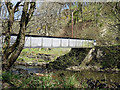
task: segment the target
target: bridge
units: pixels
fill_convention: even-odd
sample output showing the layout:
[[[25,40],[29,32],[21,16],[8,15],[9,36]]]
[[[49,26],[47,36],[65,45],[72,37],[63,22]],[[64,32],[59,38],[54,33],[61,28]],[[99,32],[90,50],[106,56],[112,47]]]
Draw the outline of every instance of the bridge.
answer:
[[[25,43],[24,48],[91,48],[95,46],[96,45],[96,41],[94,40],[84,40],[77,38],[72,38],[58,37],[43,36],[33,35],[26,35],[25,38]],[[17,37],[17,35],[11,35],[11,42],[10,40],[11,45],[14,43]],[[6,36],[3,36],[3,41],[5,37]]]

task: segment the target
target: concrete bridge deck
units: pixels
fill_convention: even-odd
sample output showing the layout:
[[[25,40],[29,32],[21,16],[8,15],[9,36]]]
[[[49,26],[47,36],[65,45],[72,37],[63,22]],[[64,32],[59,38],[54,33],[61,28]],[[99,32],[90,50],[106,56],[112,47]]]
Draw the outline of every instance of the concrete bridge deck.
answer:
[[[31,36],[27,35],[25,38],[25,44],[24,48],[90,48],[94,47],[96,43],[95,40],[83,40],[76,38],[77,39],[73,38],[69,38],[57,37],[51,37],[43,36],[45,37],[41,36]],[[11,45],[14,43],[17,37],[16,35],[11,35]],[[5,37],[4,35],[3,38]]]

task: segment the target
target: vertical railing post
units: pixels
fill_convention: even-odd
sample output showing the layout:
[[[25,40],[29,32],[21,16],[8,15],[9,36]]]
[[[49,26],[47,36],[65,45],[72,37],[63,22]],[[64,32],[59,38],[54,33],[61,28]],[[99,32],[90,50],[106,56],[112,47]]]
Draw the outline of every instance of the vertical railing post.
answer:
[[[32,43],[31,39],[31,35],[30,38],[30,49],[31,47],[31,43]]]
[[[42,36],[41,43],[41,48],[43,48],[43,38]]]
[[[68,39],[68,48],[70,48],[70,39]]]
[[[62,39],[60,37],[60,48],[64,48],[62,46]]]
[[[53,38],[51,38],[51,49],[53,46]]]

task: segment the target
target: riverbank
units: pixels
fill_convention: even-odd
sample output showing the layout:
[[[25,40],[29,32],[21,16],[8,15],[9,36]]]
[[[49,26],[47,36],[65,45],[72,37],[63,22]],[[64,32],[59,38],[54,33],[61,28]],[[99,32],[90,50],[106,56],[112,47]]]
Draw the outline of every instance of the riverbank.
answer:
[[[82,68],[81,69],[85,67],[87,68],[85,69],[89,68],[87,69],[99,69],[97,70],[102,69],[102,70],[107,69],[120,69],[120,45],[115,45],[117,46],[97,46],[91,49],[77,48],[70,49],[72,50],[67,54],[63,56],[59,57],[54,61],[49,63],[47,67],[51,69],[53,68],[54,69],[63,69],[63,70],[67,68],[73,67],[75,70],[74,66],[75,67],[78,67],[75,69]]]
[[[42,49],[36,48],[30,48],[32,49],[25,48],[27,49],[23,49],[20,55],[15,63],[17,65],[33,66],[40,66],[44,64],[48,64],[49,62],[53,62],[57,58],[69,52],[70,50],[70,48],[63,49],[61,48],[53,48],[51,49],[47,48],[49,49],[41,48]]]
[[[3,72],[3,87],[6,88],[87,88],[96,89],[109,88],[120,89],[120,70],[116,66],[120,65],[118,63],[119,61],[119,56],[115,58],[115,56],[113,55],[117,55],[119,51],[119,47],[111,47],[103,49],[103,47],[99,48],[97,48],[94,54],[99,52],[99,55],[103,55],[101,53],[101,51],[105,53],[104,55],[106,55],[105,61],[106,63],[104,64],[102,59],[100,58],[95,59],[95,58],[89,62],[85,63],[84,66],[81,67],[80,65],[89,51],[89,49],[72,49],[69,53],[69,50],[67,51],[61,49],[62,52],[66,53],[65,55],[61,53],[60,55],[60,50],[54,54],[53,55],[54,51],[52,50],[47,51],[43,50],[35,49],[35,51],[28,51],[29,49],[24,51],[19,58],[14,66],[11,70],[10,72]],[[56,57],[57,59],[52,61],[52,60],[46,61],[48,60],[44,60],[46,56],[46,58]],[[48,68],[49,65],[54,62],[57,62],[53,64],[56,65],[52,68]],[[108,63],[109,60],[114,62],[116,63],[114,64]],[[112,58],[108,58],[108,61],[107,59],[107,55],[112,55],[109,57],[114,57]],[[42,57],[43,61],[38,62]],[[111,68],[107,67],[112,64]],[[34,57],[38,57],[39,54],[39,58],[36,58]],[[112,60],[114,58],[116,59],[114,60]],[[117,59],[118,61],[115,62]],[[27,58],[27,59],[25,58],[26,56]],[[59,53],[59,57],[58,55]],[[106,64],[106,68],[105,66]]]
[[[119,79],[120,72],[118,73],[111,73],[105,72],[91,71],[85,70],[80,72],[78,71],[55,70],[54,71],[50,71],[52,72],[41,74],[43,73],[26,74],[21,71],[22,73],[17,74],[9,72],[3,72],[3,87],[6,88],[14,88],[18,89],[27,88],[39,88],[37,89],[44,88],[62,88],[60,89],[65,88],[83,88],[96,89],[111,88],[116,89],[120,89],[120,77]]]

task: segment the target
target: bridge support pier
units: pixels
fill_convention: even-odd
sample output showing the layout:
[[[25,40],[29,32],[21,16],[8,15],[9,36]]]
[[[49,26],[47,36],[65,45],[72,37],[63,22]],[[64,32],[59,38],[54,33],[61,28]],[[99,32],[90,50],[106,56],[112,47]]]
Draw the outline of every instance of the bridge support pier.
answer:
[[[87,56],[85,58],[80,65],[80,67],[85,66],[86,66],[86,64],[90,62],[93,58],[94,56],[95,48],[92,48],[89,52]]]

